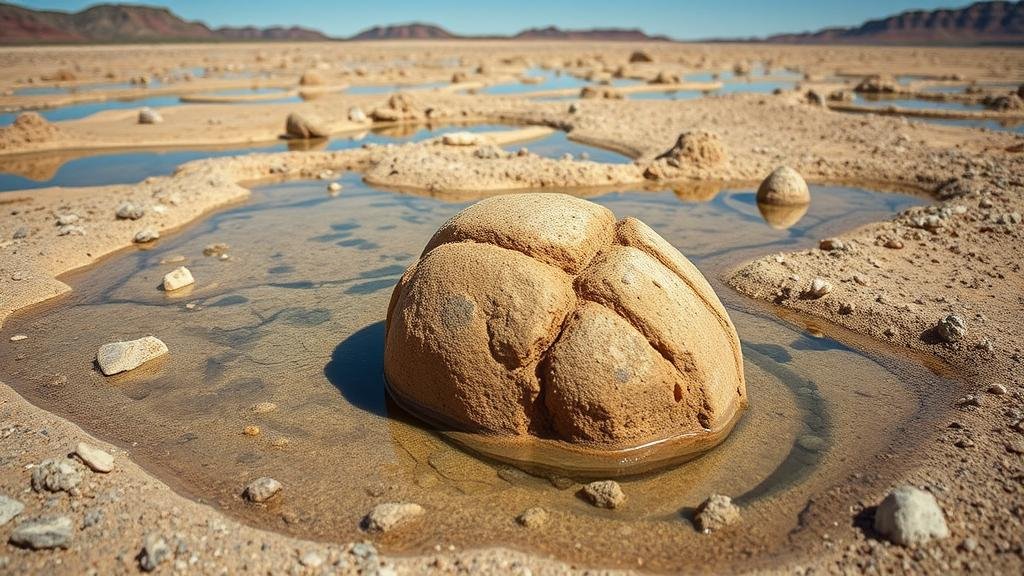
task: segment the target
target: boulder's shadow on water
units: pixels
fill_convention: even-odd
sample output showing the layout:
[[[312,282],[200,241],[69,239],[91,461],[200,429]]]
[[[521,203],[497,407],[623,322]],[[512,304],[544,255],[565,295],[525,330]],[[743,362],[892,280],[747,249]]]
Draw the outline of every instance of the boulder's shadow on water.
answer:
[[[324,373],[329,382],[340,391],[347,401],[355,407],[384,418],[389,418],[423,428],[421,423],[398,406],[386,392],[383,370],[385,334],[385,321],[378,321],[357,331],[341,342],[334,350],[330,361],[324,366]]]

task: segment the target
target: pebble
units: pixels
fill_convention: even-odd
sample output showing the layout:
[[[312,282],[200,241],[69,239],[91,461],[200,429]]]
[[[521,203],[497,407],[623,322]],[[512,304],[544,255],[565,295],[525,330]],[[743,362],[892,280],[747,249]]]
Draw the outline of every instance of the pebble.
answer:
[[[96,472],[103,473],[107,473],[113,470],[114,457],[110,454],[103,450],[83,442],[79,442],[76,447],[75,454],[91,469]]]
[[[77,223],[80,219],[79,215],[72,213],[67,214],[62,214],[57,216],[57,225],[62,227],[66,226],[70,226]]]
[[[703,533],[707,533],[727,527],[739,521],[740,517],[740,509],[731,500],[728,496],[713,494],[706,499],[698,508],[695,514],[695,521],[698,529]]]
[[[901,240],[897,239],[888,239],[884,245],[885,248],[894,249],[900,249],[904,248],[904,244]]]
[[[151,242],[159,238],[160,236],[159,232],[155,229],[151,227],[147,227],[137,232],[132,240],[136,243],[146,243]]]
[[[299,563],[308,568],[319,568],[324,563],[324,559],[320,555],[315,552],[310,551],[301,556],[299,559]]]
[[[82,480],[81,472],[74,460],[65,457],[58,459],[48,459],[33,468],[31,478],[32,489],[38,492],[48,491],[53,492],[64,491],[73,494],[78,493],[78,486]]]
[[[116,218],[121,219],[137,220],[143,217],[145,213],[145,209],[141,206],[129,202],[125,202],[118,206],[116,210]]]
[[[228,252],[229,248],[229,244],[219,243],[214,243],[216,244],[211,244],[204,247],[203,252],[204,256],[217,256],[224,255]]]
[[[164,538],[156,534],[150,534],[145,537],[139,558],[139,565],[142,570],[149,572],[156,570],[159,565],[169,559],[171,555],[171,550]]]
[[[998,383],[991,384],[988,389],[988,392],[995,395],[1004,395],[1008,392],[1007,388],[1003,385]]]
[[[841,240],[834,238],[829,238],[820,241],[819,245],[819,249],[826,251],[830,251],[845,250],[845,245]]]
[[[35,550],[55,548],[69,548],[73,536],[71,519],[65,516],[55,516],[40,518],[24,522],[17,526],[10,535],[10,542],[14,545]]]
[[[179,266],[164,276],[163,281],[163,289],[168,292],[180,289],[187,286],[194,284],[194,279],[190,271],[185,266]]]
[[[341,183],[335,182],[331,182],[328,186],[328,191],[333,192],[337,192],[341,191],[342,187]]]
[[[443,144],[451,146],[473,146],[478,145],[482,142],[482,138],[478,134],[463,131],[444,134],[442,137]]]
[[[9,340],[12,342],[15,342],[25,340],[29,337],[28,336],[23,334],[18,334],[11,336]]]
[[[22,226],[15,230],[12,236],[13,239],[17,240],[26,238],[29,234],[29,228]]]
[[[361,108],[357,107],[351,107],[348,112],[348,117],[350,121],[355,122],[362,123],[367,121],[367,116]]]
[[[583,494],[594,506],[602,508],[613,509],[617,508],[625,502],[626,497],[618,483],[610,480],[592,482],[586,485],[583,489]]]
[[[519,514],[516,518],[517,523],[526,528],[535,528],[541,526],[547,522],[548,518],[548,512],[544,509],[540,507],[532,507]]]
[[[162,123],[163,121],[162,115],[158,112],[148,107],[144,107],[139,111],[137,120],[139,124],[153,124]]]
[[[243,497],[251,502],[260,503],[265,502],[279,493],[283,487],[279,481],[269,477],[261,477],[248,484],[244,490]]]
[[[150,335],[137,340],[108,343],[100,347],[97,353],[96,360],[103,374],[107,376],[134,369],[146,362],[167,353],[169,348],[160,340]]]
[[[247,436],[258,436],[261,431],[259,427],[254,425],[246,425],[243,430],[243,434]]]
[[[21,502],[3,495],[0,495],[0,526],[4,526],[11,520],[20,514],[24,509],[24,504]]]
[[[956,342],[965,336],[967,331],[966,324],[963,318],[956,314],[950,314],[940,320],[936,326],[936,332],[940,339],[945,342]]]
[[[932,494],[911,486],[905,485],[897,488],[890,492],[878,507],[875,514],[874,529],[893,543],[905,546],[914,546],[924,544],[934,539],[941,539],[949,536],[949,531],[941,509]]]
[[[413,503],[396,503],[390,502],[376,505],[364,518],[361,524],[364,530],[372,532],[386,532],[413,521],[423,515],[425,511],[420,505]]]
[[[808,296],[815,299],[820,298],[832,291],[832,285],[827,281],[821,278],[814,278],[807,293]]]

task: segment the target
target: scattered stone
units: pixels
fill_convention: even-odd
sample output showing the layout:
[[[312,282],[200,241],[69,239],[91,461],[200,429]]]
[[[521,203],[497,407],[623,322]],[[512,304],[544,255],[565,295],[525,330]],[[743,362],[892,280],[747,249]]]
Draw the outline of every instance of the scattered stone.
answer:
[[[942,341],[947,342],[954,342],[958,341],[966,335],[967,329],[966,324],[963,318],[956,314],[950,314],[940,320],[935,327],[937,334]]]
[[[144,107],[139,111],[137,120],[139,124],[156,124],[164,122],[162,116],[159,112],[147,107]]]
[[[287,116],[285,130],[286,136],[290,138],[301,139],[326,138],[330,135],[330,130],[321,120],[294,112]]]
[[[328,186],[328,191],[333,192],[339,192],[342,190],[342,186],[340,183],[336,182],[331,182]]]
[[[163,281],[163,287],[165,291],[170,292],[194,284],[194,279],[190,271],[185,266],[179,266],[164,276]]]
[[[451,146],[474,146],[479,145],[482,141],[481,136],[471,132],[463,131],[444,134],[442,137],[443,144]]]
[[[900,239],[890,238],[885,242],[884,247],[890,249],[900,249],[904,248],[904,244]]]
[[[631,63],[647,63],[654,62],[653,58],[648,52],[638,50],[633,52],[630,56],[629,61]]]
[[[243,434],[247,436],[258,436],[261,431],[259,427],[255,425],[246,425],[243,430]]]
[[[854,313],[856,309],[854,304],[849,302],[840,303],[839,312],[842,315],[849,315]]]
[[[324,562],[324,560],[318,553],[311,551],[302,555],[299,559],[300,564],[308,568],[315,569],[320,567]]]
[[[362,123],[366,122],[368,118],[366,114],[360,107],[354,106],[349,109],[348,114],[348,119],[353,122]]]
[[[626,497],[618,483],[610,480],[592,482],[586,485],[583,489],[583,493],[588,500],[596,507],[611,509],[617,508],[625,502]]]
[[[829,238],[820,241],[819,246],[821,250],[828,251],[845,250],[845,243],[839,239],[833,238]]]
[[[80,217],[76,214],[72,213],[66,214],[61,214],[57,216],[57,225],[61,227],[68,226],[75,224],[80,221]]]
[[[319,73],[313,70],[305,71],[300,78],[299,84],[302,86],[316,86],[324,84],[324,79]]]
[[[0,527],[4,526],[11,520],[20,514],[24,509],[24,504],[21,502],[3,495],[0,495]]]
[[[217,243],[205,246],[203,252],[204,256],[217,256],[226,255],[229,249],[229,245],[222,243]]]
[[[146,227],[136,233],[133,239],[134,243],[146,243],[151,242],[159,238],[160,236],[159,232],[154,228],[150,227]]]
[[[362,522],[362,528],[367,531],[374,532],[386,532],[408,523],[422,516],[425,511],[420,505],[413,503],[382,503],[374,507],[364,518]]]
[[[116,214],[116,219],[124,219],[137,220],[141,218],[145,215],[145,210],[142,206],[134,204],[130,202],[124,202],[117,207]]]
[[[988,392],[994,395],[1004,395],[1008,392],[1007,388],[1003,385],[998,383],[991,384],[988,389]]]
[[[912,486],[900,486],[891,492],[877,508],[874,521],[874,529],[893,543],[905,546],[912,546],[924,544],[934,539],[942,539],[949,536],[949,531],[941,509],[933,495]]]
[[[787,166],[782,166],[775,169],[759,186],[757,194],[757,202],[774,205],[802,205],[810,202],[810,195],[808,187],[802,176],[798,172]]]
[[[832,291],[833,287],[829,282],[821,278],[813,278],[811,285],[806,294],[809,298],[816,299],[820,298]]]
[[[516,518],[517,523],[526,528],[535,528],[541,526],[547,522],[548,518],[548,512],[544,509],[540,507],[532,507],[519,514]]]
[[[262,477],[253,481],[247,485],[243,493],[244,498],[251,502],[262,503],[272,498],[282,490],[283,486],[279,481],[269,477]]]
[[[149,534],[144,539],[143,545],[139,557],[139,566],[143,571],[150,572],[156,570],[159,565],[170,558],[172,552],[165,539],[157,534]]]
[[[156,358],[168,352],[167,346],[160,340],[152,336],[147,336],[137,340],[116,342],[105,344],[99,348],[96,360],[103,374],[107,376],[134,369],[146,362]]]
[[[27,339],[28,337],[27,335],[23,334],[15,334],[17,335],[13,335],[8,339],[12,342],[22,341]]]
[[[84,227],[76,225],[67,225],[65,226],[61,226],[58,228],[57,235],[60,236],[83,236],[86,232]]]
[[[69,548],[72,538],[72,523],[69,517],[63,516],[46,517],[24,522],[17,526],[10,535],[10,543],[16,546],[37,550],[55,548]]]
[[[723,495],[713,494],[706,499],[698,508],[695,514],[695,521],[698,529],[702,532],[707,533],[718,530],[734,524],[740,520],[740,509],[732,503],[731,498]]]
[[[872,76],[863,79],[854,89],[855,92],[876,94],[885,93],[894,93],[898,91],[898,86],[895,81],[888,78],[884,78],[880,76]]]
[[[26,226],[21,226],[14,231],[12,238],[16,240],[27,238],[29,234],[29,230]]]
[[[48,459],[32,469],[31,481],[32,487],[36,492],[48,491],[53,492],[63,491],[73,494],[78,493],[78,487],[82,480],[82,474],[74,460],[65,457],[58,459]]]
[[[113,470],[114,457],[102,449],[95,447],[83,442],[79,442],[76,447],[75,454],[91,469],[96,472],[103,473],[107,473]]]

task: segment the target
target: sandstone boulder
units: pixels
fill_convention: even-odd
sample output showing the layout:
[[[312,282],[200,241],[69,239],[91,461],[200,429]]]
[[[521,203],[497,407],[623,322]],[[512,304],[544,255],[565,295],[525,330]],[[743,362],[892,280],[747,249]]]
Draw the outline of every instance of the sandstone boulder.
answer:
[[[289,114],[286,120],[285,132],[287,137],[300,139],[325,138],[330,135],[330,130],[323,122],[318,119],[294,112]]]
[[[160,340],[152,336],[148,336],[137,340],[110,343],[102,345],[98,350],[96,360],[103,374],[107,376],[134,369],[146,362],[167,353],[169,348]]]
[[[618,222],[607,208],[563,194],[535,193],[495,196],[468,207],[442,226],[428,243],[419,261],[406,271],[391,297],[386,328],[385,371],[392,396],[422,418],[459,430],[516,439],[542,439],[606,449],[626,449],[662,439],[689,436],[696,441],[727,429],[747,401],[739,339],[724,307],[696,266],[641,221],[629,217]]]

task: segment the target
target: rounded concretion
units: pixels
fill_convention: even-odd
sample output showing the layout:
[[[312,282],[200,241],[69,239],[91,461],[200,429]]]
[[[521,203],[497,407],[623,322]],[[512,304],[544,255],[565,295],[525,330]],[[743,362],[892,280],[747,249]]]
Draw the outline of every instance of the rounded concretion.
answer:
[[[757,200],[758,204],[782,205],[803,205],[810,203],[810,195],[808,187],[802,176],[795,170],[787,166],[781,166],[772,172],[760,185],[757,194]]]
[[[632,217],[616,222],[610,211],[595,204],[562,194],[518,194],[493,197],[468,207],[439,229],[416,264],[410,267],[395,288],[388,312],[384,366],[390,392],[406,408],[434,424],[514,442],[553,442],[571,450],[621,451],[669,440],[707,447],[723,438],[747,402],[739,340],[724,307],[697,268],[650,228]]]

